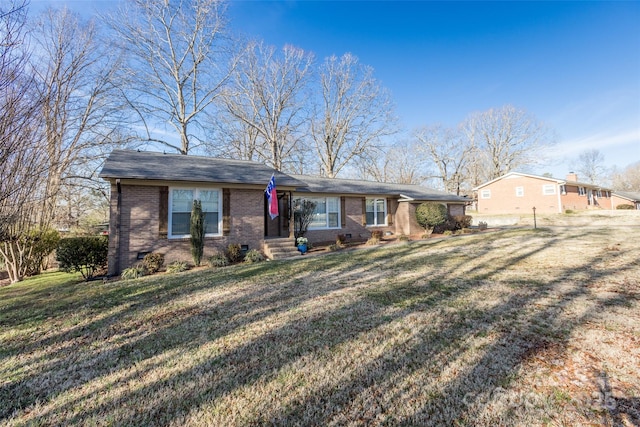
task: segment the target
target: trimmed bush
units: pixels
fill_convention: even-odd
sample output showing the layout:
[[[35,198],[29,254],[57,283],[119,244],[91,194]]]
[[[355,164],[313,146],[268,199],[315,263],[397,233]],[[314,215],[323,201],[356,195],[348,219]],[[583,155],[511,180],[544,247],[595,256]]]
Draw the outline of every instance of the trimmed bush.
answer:
[[[479,231],[480,230],[485,230],[489,227],[488,226],[487,222],[483,221],[479,221],[478,224]]]
[[[372,231],[372,236],[370,237],[377,239],[377,240],[381,240],[383,236],[383,232],[380,230],[376,230]]]
[[[380,238],[376,237],[378,236],[372,233],[372,237],[367,240],[366,245],[376,245],[380,243]]]
[[[47,267],[47,257],[55,250],[59,243],[60,239],[60,234],[55,229],[46,229],[44,230],[34,230],[28,233],[27,238],[31,245],[31,253],[28,261],[29,265],[27,269],[27,275],[34,275],[38,274]]]
[[[451,217],[454,226],[454,230],[459,230],[464,229],[470,227],[473,218],[471,216],[467,215],[456,215]]]
[[[97,236],[95,237],[78,237],[61,239],[57,247],[56,258],[62,271],[69,272],[80,272],[85,280],[93,278],[96,272],[107,266],[108,244],[108,239],[104,236]]]
[[[227,266],[229,265],[229,261],[225,254],[218,252],[216,252],[211,256],[207,258],[207,263],[210,267],[214,268]]]
[[[121,278],[125,280],[129,280],[139,278],[145,276],[146,272],[144,265],[140,264],[124,269],[121,274]]]
[[[433,229],[438,226],[444,224],[448,218],[447,208],[442,204],[435,202],[426,202],[419,205],[416,209],[416,219],[419,225],[426,229]]]
[[[629,204],[620,204],[622,205],[617,205],[616,208],[618,210],[631,210],[635,209],[633,205]]]
[[[159,271],[163,267],[165,260],[164,254],[156,253],[150,253],[145,255],[142,261],[142,265],[148,274],[153,274]]]
[[[244,258],[244,262],[247,263],[255,263],[259,262],[264,261],[264,257],[260,252],[255,249],[250,249],[246,254]]]
[[[242,256],[241,246],[237,244],[229,244],[227,248],[226,254],[231,263],[236,263],[242,261],[243,255]]]

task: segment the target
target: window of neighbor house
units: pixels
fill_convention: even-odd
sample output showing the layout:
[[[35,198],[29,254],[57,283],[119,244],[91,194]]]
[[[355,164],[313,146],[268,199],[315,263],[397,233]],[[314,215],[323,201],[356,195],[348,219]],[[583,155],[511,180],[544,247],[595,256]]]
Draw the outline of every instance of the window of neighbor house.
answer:
[[[169,225],[168,236],[175,238],[190,237],[190,223],[193,200],[201,200],[205,223],[205,236],[215,236],[220,235],[221,225],[221,197],[220,190],[216,189],[180,188],[172,188],[169,194]]]
[[[524,197],[524,187],[520,186],[516,187],[515,186],[516,197]]]
[[[578,192],[580,196],[582,196],[586,195],[586,191],[585,187],[578,187]]]
[[[491,197],[491,190],[487,189],[483,190],[481,190],[480,197],[483,199],[490,199]]]
[[[316,206],[313,219],[309,226],[309,230],[320,229],[329,229],[340,228],[340,197],[308,197],[304,199],[314,202]]]
[[[376,199],[366,199],[366,226],[381,226],[386,225],[386,199],[382,198]]]
[[[544,185],[543,186],[543,195],[552,195],[556,194],[556,186],[553,184],[546,184]]]
[[[566,189],[566,185],[560,185],[560,192],[562,195],[566,195],[567,194]]]

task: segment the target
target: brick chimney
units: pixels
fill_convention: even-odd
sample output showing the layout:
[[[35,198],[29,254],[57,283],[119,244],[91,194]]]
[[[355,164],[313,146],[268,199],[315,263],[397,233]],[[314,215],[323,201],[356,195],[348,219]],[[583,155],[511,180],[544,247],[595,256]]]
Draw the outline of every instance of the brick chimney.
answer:
[[[578,181],[578,177],[576,173],[572,172],[569,172],[566,177],[566,181],[576,182]]]

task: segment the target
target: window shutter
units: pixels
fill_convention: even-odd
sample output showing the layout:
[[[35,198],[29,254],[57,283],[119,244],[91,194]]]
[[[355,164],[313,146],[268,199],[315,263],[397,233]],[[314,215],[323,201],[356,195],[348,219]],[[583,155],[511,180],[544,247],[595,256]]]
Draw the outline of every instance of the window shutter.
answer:
[[[367,225],[366,212],[366,198],[363,197],[362,200],[362,225],[365,226]]]
[[[387,219],[387,225],[389,226],[393,225],[393,217],[391,211],[391,205],[392,199],[388,198],[386,199]]]
[[[223,219],[223,223],[222,228],[223,236],[229,236],[231,229],[230,203],[230,189],[226,188],[223,190],[222,211]]]
[[[346,219],[345,196],[341,196],[340,199],[340,210],[341,222],[341,226],[342,228],[346,227]]]
[[[159,218],[159,230],[158,230],[160,238],[167,238],[168,230],[168,203],[169,189],[167,186],[159,187],[159,206],[158,210]]]

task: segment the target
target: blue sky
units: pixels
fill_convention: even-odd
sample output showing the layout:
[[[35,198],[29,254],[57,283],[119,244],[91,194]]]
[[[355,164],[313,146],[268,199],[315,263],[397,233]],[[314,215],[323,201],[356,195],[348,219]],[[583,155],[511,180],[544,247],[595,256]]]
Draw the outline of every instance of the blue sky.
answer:
[[[588,149],[598,149],[603,153],[608,166],[624,167],[640,159],[640,1],[583,2],[454,2],[386,1],[231,1],[228,11],[229,25],[233,30],[277,46],[292,44],[314,53],[319,61],[331,54],[353,53],[364,63],[373,67],[377,78],[392,92],[398,116],[407,130],[438,123],[453,127],[471,113],[509,104],[527,110],[556,132],[558,144],[551,153],[556,161],[532,172],[538,173],[551,172],[554,176],[563,177],[581,152]],[[74,10],[88,10],[95,6],[106,8],[114,3],[71,0],[32,0],[32,7],[66,4]]]

